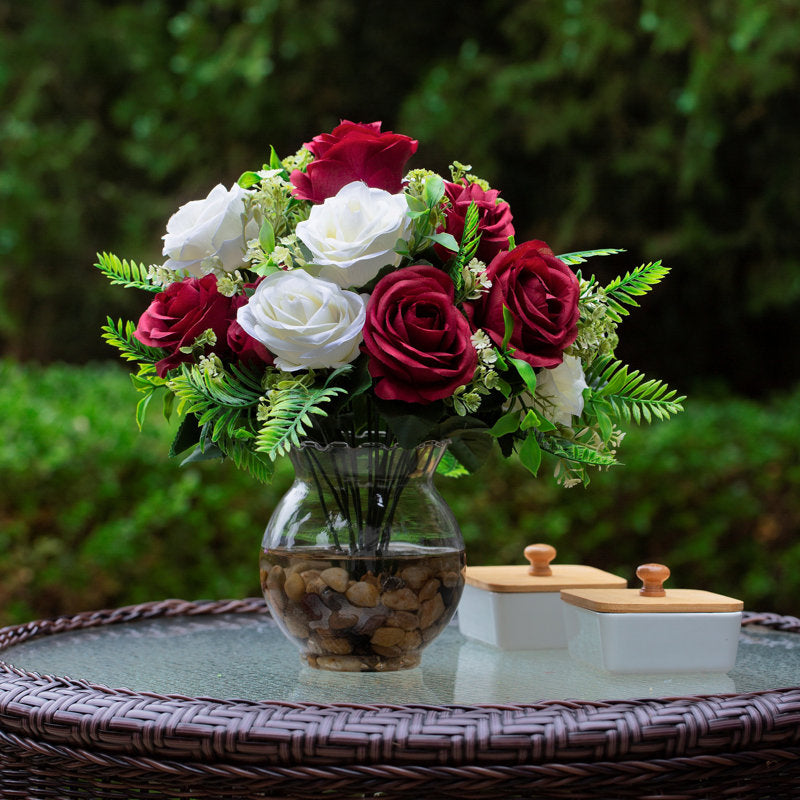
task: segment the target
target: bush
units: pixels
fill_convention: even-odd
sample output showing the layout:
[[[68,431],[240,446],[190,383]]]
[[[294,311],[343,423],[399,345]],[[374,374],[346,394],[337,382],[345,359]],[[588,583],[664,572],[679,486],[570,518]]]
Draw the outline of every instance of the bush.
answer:
[[[209,462],[182,467],[165,456],[175,429],[152,408],[143,433],[137,432],[133,412],[136,395],[123,368],[116,365],[29,367],[0,361],[0,622],[6,623],[173,596],[191,599],[258,595],[257,555],[262,531],[271,510],[292,479],[290,464],[282,462],[272,486],[263,487],[228,464]],[[633,581],[636,564],[651,560],[666,561],[674,571],[672,585],[705,588],[744,598],[747,608],[796,613],[800,579],[800,463],[799,388],[762,406],[742,399],[695,400],[673,422],[630,431],[620,454],[626,465],[596,476],[587,489],[558,490],[544,468],[539,480],[532,480],[520,465],[495,459],[477,474],[457,481],[441,479],[439,485],[463,527],[470,564],[520,562],[522,547],[533,541],[549,541],[559,549],[559,562],[577,561],[616,571]]]

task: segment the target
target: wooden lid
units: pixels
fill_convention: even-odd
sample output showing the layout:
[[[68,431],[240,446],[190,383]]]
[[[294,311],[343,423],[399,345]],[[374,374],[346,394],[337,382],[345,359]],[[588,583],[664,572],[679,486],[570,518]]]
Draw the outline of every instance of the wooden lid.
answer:
[[[610,613],[712,613],[742,611],[743,601],[701,590],[685,589],[664,589],[663,583],[670,575],[669,568],[660,564],[644,564],[637,568],[637,575],[643,582],[641,589],[604,589],[590,588],[566,589],[561,592],[561,597],[565,602],[597,612]]]
[[[467,567],[465,579],[467,584],[483,590],[501,593],[519,593],[556,592],[568,588],[589,587],[624,588],[627,584],[625,579],[590,566],[566,564],[549,564],[557,553],[551,545],[535,544],[525,548],[525,555],[531,565],[512,565]]]

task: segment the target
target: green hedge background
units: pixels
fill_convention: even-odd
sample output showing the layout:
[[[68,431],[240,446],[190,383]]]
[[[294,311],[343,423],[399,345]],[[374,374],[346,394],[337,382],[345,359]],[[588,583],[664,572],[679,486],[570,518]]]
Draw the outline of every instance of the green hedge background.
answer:
[[[174,429],[154,412],[140,434],[131,413],[135,392],[123,368],[113,365],[33,367],[0,361],[0,546],[3,579],[0,583],[0,622],[10,622],[166,597],[211,598],[251,596],[259,594],[257,561],[261,536],[270,512],[292,479],[291,465],[284,461],[271,487],[260,486],[227,463],[206,462],[183,467],[165,457]],[[632,429],[622,446],[623,466],[598,475],[587,489],[558,490],[545,478],[533,481],[521,465],[496,459],[468,478],[436,480],[462,526],[470,563],[524,563],[521,550],[533,540],[555,544],[561,561],[594,564],[634,580],[635,565],[650,560],[664,561],[672,567],[675,585],[705,587],[745,599],[748,609],[796,612],[800,576],[800,492],[800,428],[796,420],[800,389],[764,404],[742,399],[696,400],[670,424]]]
[[[525,542],[543,538],[557,545],[561,557],[631,573],[645,559],[668,560],[678,582],[743,596],[748,607],[798,613],[800,378],[800,160],[800,5],[794,0],[462,0],[457,7],[418,0],[347,3],[340,0],[31,0],[0,0],[0,611],[0,621],[11,621],[167,596],[218,597],[257,593],[255,558],[264,522],[291,476],[287,466],[268,490],[226,465],[207,464],[181,469],[165,457],[171,430],[154,415],[140,435],[133,420],[135,392],[98,333],[107,314],[137,319],[147,298],[109,286],[91,267],[98,249],[146,262],[157,261],[167,217],[180,205],[262,163],[271,143],[284,155],[343,118],[376,121],[421,141],[413,165],[445,171],[453,158],[470,164],[511,202],[519,239],[544,238],[557,252],[623,245],[628,253],[589,264],[601,279],[661,257],[673,273],[622,326],[619,356],[690,395],[685,414],[670,423],[631,431],[621,451],[625,466],[597,477],[587,490],[557,491],[546,478],[531,481],[517,465],[494,462],[475,476],[440,486],[462,522],[472,564],[516,561]]]

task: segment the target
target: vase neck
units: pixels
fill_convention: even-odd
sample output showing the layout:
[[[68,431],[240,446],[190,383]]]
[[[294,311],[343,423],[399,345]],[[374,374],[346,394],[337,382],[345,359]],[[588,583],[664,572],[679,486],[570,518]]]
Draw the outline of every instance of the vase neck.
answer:
[[[290,451],[290,457],[298,480],[308,480],[321,473],[337,476],[338,480],[381,480],[403,476],[406,480],[431,479],[449,443],[445,441],[429,441],[412,448],[369,443],[353,446],[340,442],[323,445],[313,442],[305,442]]]

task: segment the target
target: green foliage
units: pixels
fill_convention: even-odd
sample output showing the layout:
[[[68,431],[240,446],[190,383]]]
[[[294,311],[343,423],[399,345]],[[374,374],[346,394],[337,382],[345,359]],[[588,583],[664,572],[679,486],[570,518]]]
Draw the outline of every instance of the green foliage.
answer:
[[[6,623],[168,597],[241,597],[259,594],[257,555],[265,522],[291,481],[291,466],[286,459],[277,460],[273,484],[265,488],[232,464],[216,460],[180,465],[164,455],[178,427],[155,414],[139,434],[131,408],[132,388],[125,370],[119,366],[49,367],[20,366],[0,361],[0,558],[0,622]],[[521,563],[523,546],[540,539],[556,545],[562,563],[586,563],[617,572],[633,582],[636,564],[664,560],[672,569],[671,585],[704,588],[743,598],[747,608],[796,614],[800,580],[800,390],[762,405],[739,399],[695,400],[668,425],[631,429],[625,440],[625,467],[595,474],[590,487],[562,490],[545,478],[554,461],[545,452],[537,481],[518,463],[493,456],[479,472],[453,480],[443,477],[437,483],[464,531],[469,563]],[[444,468],[459,471],[454,458]]]
[[[114,321],[111,317],[107,317],[106,325],[102,326],[102,339],[119,350],[122,358],[128,361],[154,363],[167,355],[165,351],[142,344],[134,335],[136,324],[130,321],[124,322],[120,320]]]
[[[327,417],[327,411],[321,407],[346,391],[343,387],[329,385],[335,376],[342,373],[344,368],[333,372],[322,387],[309,386],[303,380],[287,381],[288,385],[274,389],[269,394],[269,404],[266,415],[256,441],[256,450],[265,453],[273,460],[288,453],[292,446],[299,445],[301,439],[313,425],[312,415]]]
[[[199,365],[184,364],[178,377],[170,380],[169,387],[178,398],[178,414],[194,414],[200,427],[206,429],[208,439],[216,444],[221,438],[234,439],[247,437],[253,415],[263,391],[257,378],[239,370],[234,376],[220,367],[216,370]]]
[[[148,268],[141,264],[119,259],[116,255],[108,253],[97,254],[96,268],[109,279],[112,285],[121,285],[128,288],[138,288],[146,291],[159,292],[161,287],[153,284],[148,277]]]
[[[682,403],[686,397],[679,396],[662,381],[654,379],[646,380],[644,375],[636,370],[630,371],[628,367],[617,360],[605,356],[597,359],[586,373],[586,381],[593,389],[590,401],[595,412],[601,411],[622,423],[637,422],[652,422],[653,418],[664,420],[683,410]]]

